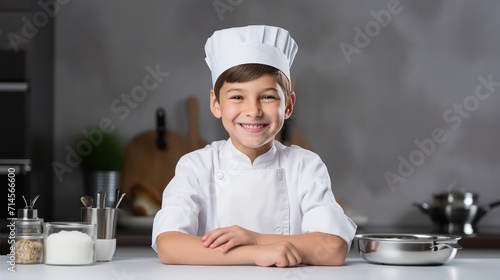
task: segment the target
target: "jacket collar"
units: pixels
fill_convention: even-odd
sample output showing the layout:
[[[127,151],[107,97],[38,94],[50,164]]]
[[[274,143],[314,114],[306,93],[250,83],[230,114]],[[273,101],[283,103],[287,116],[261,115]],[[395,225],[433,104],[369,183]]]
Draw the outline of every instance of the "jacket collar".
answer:
[[[279,160],[279,153],[277,147],[277,143],[275,140],[270,150],[256,158],[252,164],[248,156],[243,153],[236,148],[233,144],[230,137],[222,148],[220,156],[221,158],[221,167],[224,169],[257,169],[278,168],[280,167]]]

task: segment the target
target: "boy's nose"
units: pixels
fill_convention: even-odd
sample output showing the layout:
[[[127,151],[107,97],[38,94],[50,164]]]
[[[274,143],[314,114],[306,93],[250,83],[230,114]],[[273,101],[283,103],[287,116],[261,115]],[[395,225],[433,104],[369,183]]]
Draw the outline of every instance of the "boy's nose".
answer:
[[[262,111],[259,103],[257,102],[248,102],[246,107],[245,108],[245,112],[247,116],[252,117],[261,117],[262,115]]]

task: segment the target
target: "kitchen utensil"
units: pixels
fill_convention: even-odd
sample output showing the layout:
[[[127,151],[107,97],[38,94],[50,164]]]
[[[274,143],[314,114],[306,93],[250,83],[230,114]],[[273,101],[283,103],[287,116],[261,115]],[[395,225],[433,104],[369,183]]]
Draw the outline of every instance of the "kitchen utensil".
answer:
[[[91,208],[93,205],[93,198],[90,196],[82,196],[80,199],[83,205],[87,208]]]
[[[115,195],[116,203],[114,203],[115,209],[116,207],[116,206],[120,197],[120,190],[118,187],[115,192]]]
[[[440,233],[459,234],[465,234],[469,235],[477,233],[478,231],[477,225],[481,218],[485,216],[491,209],[500,205],[500,201],[496,201],[486,205],[482,206],[477,205],[479,195],[474,193],[468,192],[448,191],[450,192],[441,193],[433,195],[433,199],[431,204],[425,203],[414,203],[413,205],[419,208],[424,213],[429,215],[434,225],[435,231]]]
[[[120,197],[115,207],[116,208],[118,208],[120,204],[126,193],[123,193]]]
[[[192,96],[187,99],[187,105],[189,125],[188,138],[193,150],[199,149],[204,147],[208,144],[205,140],[201,138],[199,131],[198,118],[199,120],[199,102],[196,97]]]
[[[156,111],[157,129],[139,134],[126,146],[124,165],[121,174],[120,190],[126,193],[130,193],[131,188],[136,184],[147,185],[161,193],[174,175],[175,167],[181,156],[193,150],[187,137],[167,129],[165,120],[166,116],[165,111],[160,108]],[[129,196],[130,201],[134,200],[133,196]]]
[[[357,240],[359,252],[362,258],[369,262],[379,264],[404,265],[439,265],[448,262],[454,258],[458,249],[463,248],[457,243],[461,236],[449,235],[421,234],[378,233],[380,234],[357,234],[354,239]]]
[[[106,192],[98,192],[97,195],[97,208],[105,208]]]
[[[97,196],[96,208],[102,208],[101,199],[101,192],[99,192],[98,191]]]

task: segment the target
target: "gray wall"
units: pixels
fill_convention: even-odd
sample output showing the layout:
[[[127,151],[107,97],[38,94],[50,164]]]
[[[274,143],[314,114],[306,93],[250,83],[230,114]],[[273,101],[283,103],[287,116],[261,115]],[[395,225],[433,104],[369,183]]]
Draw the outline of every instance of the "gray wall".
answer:
[[[216,29],[253,24],[277,25],[288,29],[300,46],[292,71],[297,78],[297,104],[293,119],[293,126],[306,136],[314,151],[319,153],[330,170],[336,196],[351,210],[367,216],[371,225],[427,225],[431,221],[410,204],[414,202],[430,201],[432,194],[446,190],[449,185],[479,193],[482,205],[500,199],[500,130],[497,122],[500,118],[500,87],[498,83],[489,88],[482,86],[480,79],[500,81],[499,49],[500,3],[496,1],[388,1],[227,1],[95,1],[72,1],[61,7],[55,21],[56,37],[55,159],[64,164],[67,146],[74,146],[73,139],[82,129],[97,125],[103,118],[109,118],[126,141],[143,131],[154,128],[154,112],[159,105],[167,110],[169,128],[184,134],[188,133],[184,99],[191,95],[199,97],[201,105],[201,135],[209,141],[218,140],[225,135],[219,123],[209,112],[210,73],[204,61],[204,43]],[[63,220],[78,217],[79,197],[83,192],[82,174],[80,168],[73,168],[73,172],[63,174],[62,181],[55,180],[56,218]],[[112,104],[139,85],[148,73],[144,68],[157,66],[169,75],[127,114],[112,109]],[[500,209],[495,209],[480,222],[482,226],[500,226]],[[398,178],[392,185],[384,178],[388,171]],[[226,4],[227,10],[217,12],[213,4]],[[342,53],[341,45],[347,48],[349,55]],[[407,166],[398,168],[404,161],[408,161]],[[377,16],[386,22],[376,23]],[[415,141],[425,143],[421,149]]]

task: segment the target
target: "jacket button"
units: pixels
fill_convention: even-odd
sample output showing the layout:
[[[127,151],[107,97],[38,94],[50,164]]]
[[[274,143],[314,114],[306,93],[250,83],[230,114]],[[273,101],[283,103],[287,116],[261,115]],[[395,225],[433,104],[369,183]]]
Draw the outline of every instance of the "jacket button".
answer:
[[[224,174],[221,172],[220,172],[216,174],[216,178],[219,180],[222,180],[224,178]]]
[[[280,228],[279,228],[275,230],[276,233],[281,234],[283,233],[283,230]]]
[[[278,180],[282,180],[283,178],[283,173],[282,172],[278,172],[277,176],[278,178]]]

